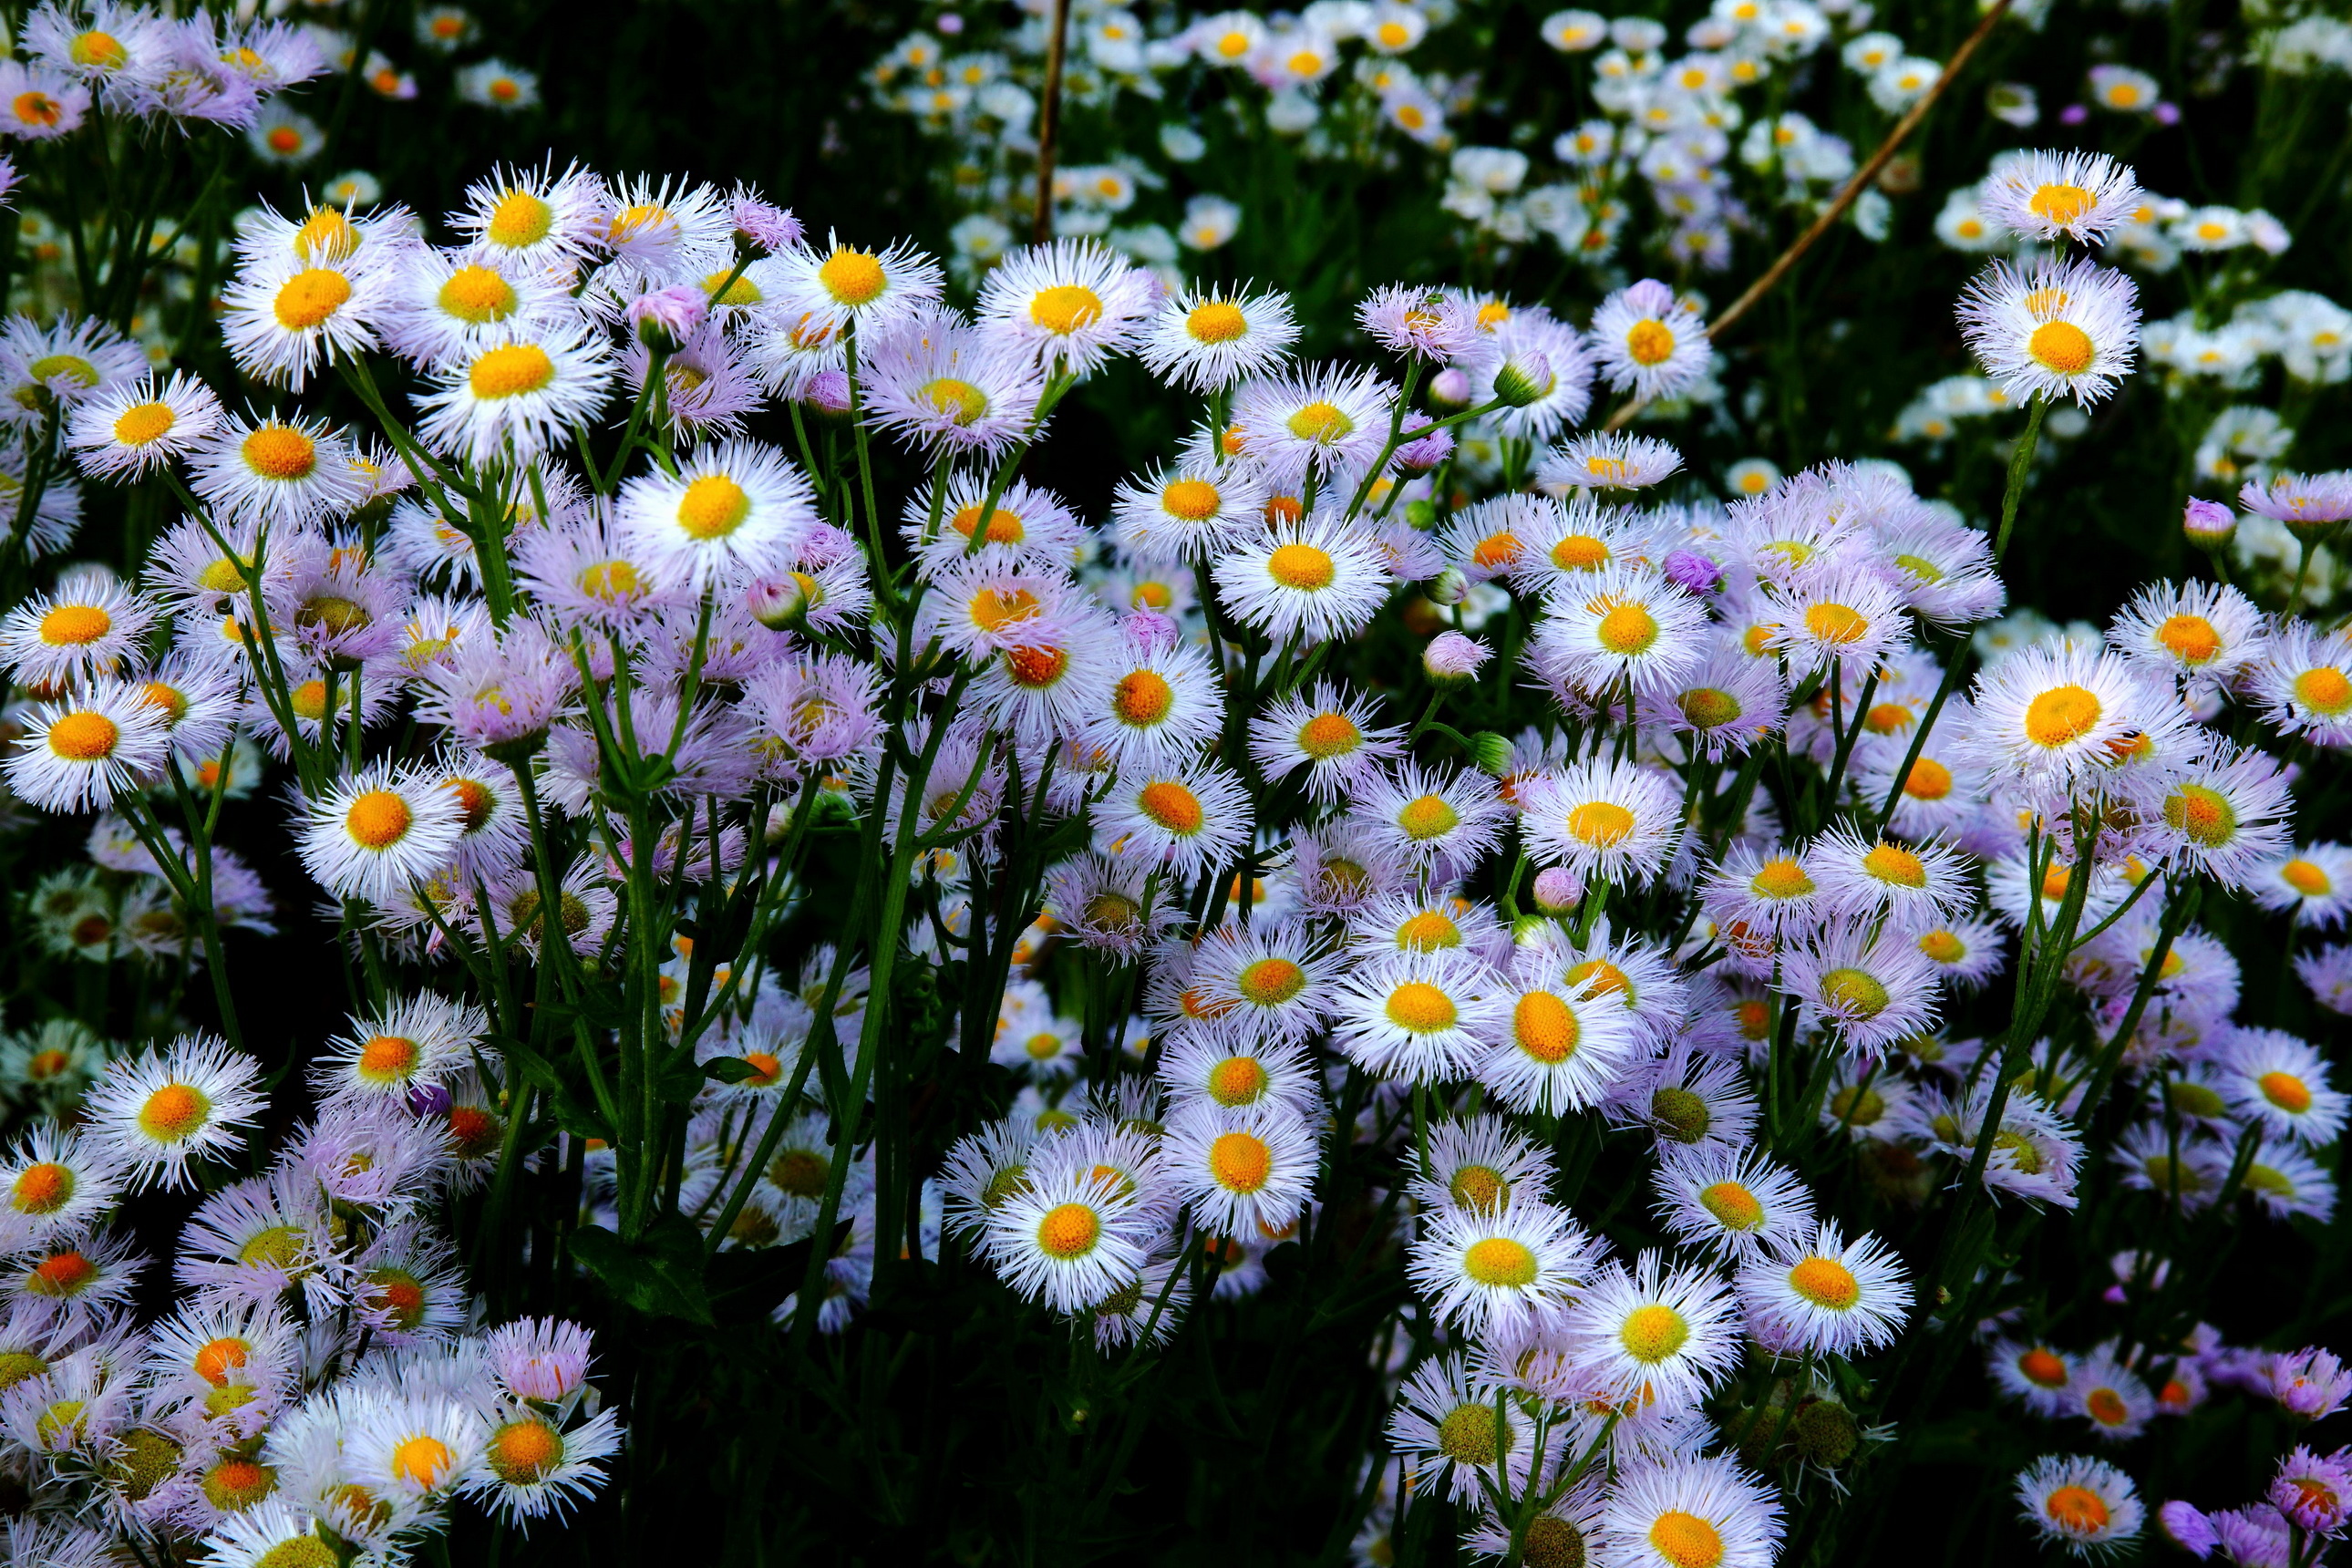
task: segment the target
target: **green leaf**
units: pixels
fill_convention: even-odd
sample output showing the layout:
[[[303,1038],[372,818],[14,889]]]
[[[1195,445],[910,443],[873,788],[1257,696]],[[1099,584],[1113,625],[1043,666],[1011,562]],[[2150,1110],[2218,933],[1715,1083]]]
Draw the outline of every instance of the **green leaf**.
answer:
[[[702,1077],[732,1085],[762,1074],[762,1069],[744,1058],[736,1057],[719,1057],[701,1065]]]
[[[658,1056],[649,1071],[652,1090],[662,1100],[681,1105],[690,1103],[700,1092],[706,1081],[704,1070],[694,1059],[690,1051],[670,1052],[656,1047]]]
[[[603,1226],[584,1226],[572,1238],[573,1254],[602,1279],[618,1300],[646,1315],[676,1318],[709,1326],[713,1322],[702,1272],[704,1254],[701,1236],[690,1221],[672,1214],[632,1243]]]

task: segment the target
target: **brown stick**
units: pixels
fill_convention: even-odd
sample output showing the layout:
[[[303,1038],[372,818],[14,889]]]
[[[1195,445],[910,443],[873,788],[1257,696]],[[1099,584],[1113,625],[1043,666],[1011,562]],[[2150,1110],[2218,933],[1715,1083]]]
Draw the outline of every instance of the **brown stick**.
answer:
[[[1842,216],[1888,163],[2011,5],[2011,0],[1997,0],[1955,52],[1927,92],[1903,115],[1867,162],[1856,173],[1816,219],[1706,330],[1710,342],[1719,337],[1746,314],[1792,269],[1796,263]],[[1639,399],[1629,399],[1612,414],[1602,427],[1606,432],[1622,428],[1642,406]]]
[[[1032,243],[1044,246],[1053,238],[1053,185],[1070,0],[1055,0],[1048,49],[1046,77],[1040,108],[1037,184]]]

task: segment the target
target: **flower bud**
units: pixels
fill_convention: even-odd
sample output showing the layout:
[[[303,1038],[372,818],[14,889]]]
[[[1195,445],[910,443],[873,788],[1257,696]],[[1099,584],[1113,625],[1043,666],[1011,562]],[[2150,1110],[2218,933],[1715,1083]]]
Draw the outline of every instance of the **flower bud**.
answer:
[[[1511,743],[1507,738],[1493,731],[1481,731],[1469,737],[1474,764],[1481,771],[1492,776],[1500,777],[1510,766]]]
[[[1438,515],[1435,504],[1425,499],[1417,499],[1407,502],[1403,510],[1404,521],[1415,531],[1425,532],[1434,529],[1438,521]]]
[[[1524,351],[1505,361],[1496,373],[1494,386],[1496,399],[1509,407],[1525,407],[1539,401],[1549,394],[1558,383],[1548,356],[1538,352]]]
[[[1538,908],[1547,915],[1556,916],[1570,912],[1580,905],[1583,891],[1580,879],[1565,867],[1549,867],[1538,872],[1534,882],[1534,899]]]
[[[1721,584],[1724,576],[1723,568],[1706,556],[1686,550],[1675,550],[1668,553],[1664,563],[1664,575],[1694,595],[1705,595],[1712,593]]]
[[[1468,682],[1481,666],[1492,657],[1491,651],[1480,642],[1459,632],[1450,630],[1440,634],[1424,648],[1423,662],[1424,672],[1433,682],[1442,687],[1455,687]]]
[[[1448,567],[1431,582],[1426,591],[1426,596],[1433,603],[1444,608],[1461,604],[1466,596],[1469,585],[1466,575],[1459,568]]]
[[[2215,549],[2226,544],[2233,535],[2236,524],[2236,514],[2227,504],[2200,498],[2192,498],[2186,504],[2183,518],[2184,533],[2189,542],[2208,549]]]
[[[1448,367],[1432,378],[1428,391],[1433,403],[1447,408],[1460,408],[1468,406],[1473,390],[1469,375],[1459,368]]]
[[[625,314],[641,343],[655,353],[677,353],[708,315],[709,300],[702,291],[692,285],[679,284],[651,291],[630,301]]]

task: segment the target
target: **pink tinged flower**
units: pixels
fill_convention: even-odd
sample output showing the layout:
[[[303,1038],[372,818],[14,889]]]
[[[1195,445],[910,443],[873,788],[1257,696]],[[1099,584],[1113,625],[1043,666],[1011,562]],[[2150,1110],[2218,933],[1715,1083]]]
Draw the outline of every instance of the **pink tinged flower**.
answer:
[[[793,213],[746,193],[738,195],[732,202],[732,220],[735,232],[771,255],[784,252],[802,241],[804,227]]]
[[[2213,544],[2226,542],[2233,532],[2236,525],[2236,515],[2226,504],[2200,498],[2191,498],[2184,508],[2183,527],[2186,536],[2192,542],[2200,544]]]
[[[2266,1390],[2289,1412],[2315,1421],[2344,1408],[2352,1388],[2352,1373],[2334,1353],[2315,1346],[2294,1352],[2283,1353],[2271,1358],[2265,1371]]]
[[[1433,681],[1453,684],[1467,680],[1492,658],[1492,651],[1476,639],[1456,631],[1445,631],[1433,640],[1423,651],[1423,669]]]
[[[1432,471],[1454,452],[1455,442],[1452,431],[1440,429],[1401,446],[1393,456],[1392,466],[1408,475],[1415,476]]]
[[[1709,595],[1721,585],[1724,576],[1723,568],[1706,556],[1686,550],[1675,550],[1667,555],[1662,566],[1668,579],[1695,595]]]
[[[631,300],[626,309],[627,319],[640,342],[656,352],[674,353],[682,347],[709,313],[709,298],[701,289],[690,284],[677,284],[646,293]]]
[[[1140,607],[1122,616],[1119,624],[1121,632],[1134,649],[1147,657],[1172,651],[1181,644],[1181,631],[1175,620],[1155,610]]]
[[[819,373],[811,379],[800,400],[824,413],[835,415],[846,415],[852,407],[849,381],[845,370],[828,369]]]
[[[2352,1463],[2347,1463],[2345,1450],[2323,1457],[2299,1446],[2284,1459],[2266,1494],[2270,1502],[2303,1531],[2330,1537],[2342,1533],[2352,1515]]]
[[[1580,879],[1564,867],[1554,866],[1545,868],[1537,875],[1534,885],[1534,898],[1538,908],[1549,914],[1573,910],[1580,903],[1583,890]]]
[[[2219,1542],[2219,1537],[2212,1523],[2203,1512],[2186,1501],[2177,1500],[2164,1503],[2158,1510],[2158,1521],[2167,1537],[2183,1551],[2200,1560],[2210,1557]]]

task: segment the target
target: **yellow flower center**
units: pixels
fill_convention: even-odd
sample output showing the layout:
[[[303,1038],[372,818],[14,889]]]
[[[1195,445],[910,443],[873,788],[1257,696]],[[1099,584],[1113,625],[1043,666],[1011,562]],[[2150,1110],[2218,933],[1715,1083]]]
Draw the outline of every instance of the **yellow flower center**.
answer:
[[[1945,765],[1932,759],[1923,757],[1915,762],[1905,780],[1904,793],[1913,798],[1927,801],[1941,800],[1949,795],[1954,784],[1952,774]]]
[[[1399,1027],[1416,1034],[1438,1033],[1454,1028],[1459,1015],[1454,1000],[1441,988],[1426,982],[1408,981],[1393,989],[1385,1008],[1389,1019]]]
[[[2045,1511],[2050,1519],[2070,1534],[2090,1534],[2105,1529],[2110,1521],[2110,1510],[2103,1499],[2086,1488],[2069,1485],[2055,1489],[2045,1500]]]
[[[2256,1082],[2264,1098],[2276,1107],[2292,1114],[2304,1114],[2310,1110],[2314,1098],[2311,1090],[2302,1079],[2284,1071],[2279,1070],[2263,1074]]]
[[[1622,969],[1604,959],[1595,958],[1583,961],[1569,968],[1563,977],[1563,984],[1570,988],[1587,987],[1592,995],[1616,994],[1624,998],[1624,1005],[1630,1008],[1634,1005],[1634,989],[1630,977]]]
[[[1398,927],[1396,940],[1398,948],[1402,951],[1426,952],[1459,947],[1463,941],[1460,930],[1454,921],[1437,911],[1424,911],[1410,917]]]
[[[1898,846],[1882,843],[1866,853],[1862,861],[1863,868],[1869,876],[1883,882],[1916,889],[1924,889],[1927,881],[1927,869],[1918,856]]]
[[[1399,810],[1396,820],[1398,826],[1412,841],[1423,842],[1442,837],[1459,826],[1461,818],[1451,804],[1436,795],[1424,795],[1409,802]]]
[[[1718,1568],[1725,1557],[1725,1547],[1717,1529],[1705,1519],[1679,1510],[1661,1512],[1647,1534],[1652,1546],[1675,1568]]]
[[[919,395],[938,412],[958,427],[968,427],[986,414],[990,405],[987,396],[980,388],[970,382],[951,377],[940,377],[927,383]]]
[[[1676,346],[1675,333],[1662,321],[1653,319],[1645,319],[1633,324],[1625,334],[1625,348],[1630,357],[1642,365],[1654,366],[1664,362],[1672,356]]]
[[[422,1055],[415,1040],[403,1037],[382,1035],[373,1037],[364,1042],[358,1058],[358,1071],[364,1077],[379,1082],[403,1081],[413,1072]]]
[[[505,192],[494,206],[484,232],[492,243],[509,248],[525,248],[541,243],[551,231],[556,215],[551,204],[527,191],[510,188]]]
[[[1121,679],[1113,690],[1113,707],[1120,721],[1138,728],[1154,725],[1165,721],[1172,708],[1174,693],[1167,679],[1153,670],[1135,670]]]
[[[488,1463],[499,1477],[511,1485],[526,1486],[542,1479],[562,1463],[563,1445],[560,1435],[545,1422],[531,1417],[502,1425],[492,1436],[488,1447]]]
[[[1572,534],[1564,538],[1551,549],[1550,557],[1555,565],[1565,571],[1596,571],[1608,564],[1613,556],[1605,541],[1591,535]]]
[[[2029,704],[2023,724],[2027,737],[2036,744],[2053,749],[2073,742],[2096,726],[2103,716],[2103,708],[2095,694],[2080,685],[2063,685],[2037,694]]]
[[[1250,1132],[1236,1131],[1222,1134],[1212,1142],[1208,1158],[1212,1175],[1226,1190],[1245,1194],[1260,1191],[1271,1177],[1272,1152],[1265,1142]]]
[[[2340,715],[2352,707],[2352,683],[2342,671],[2331,666],[2320,666],[2299,674],[2293,682],[2295,695],[2305,707],[2329,717]]]
[[[2295,890],[2307,898],[2326,897],[2332,889],[2332,882],[2321,867],[2307,858],[2297,858],[2287,860],[2279,869],[2280,878]]]
[[[1216,515],[1221,504],[1220,493],[1211,483],[1195,479],[1180,479],[1167,485],[1161,492],[1160,502],[1162,509],[1171,515],[1187,521],[1203,521]]]
[[[1892,1003],[1889,992],[1878,979],[1863,970],[1849,967],[1833,969],[1823,974],[1819,984],[1822,1003],[1843,1017],[1864,1022],[1877,1016]]]
[[[2038,187],[2028,200],[2028,209],[2054,226],[2063,227],[2074,223],[2093,207],[2095,199],[2090,192],[2080,186],[2063,184],[2050,184]]]
[[[297,273],[279,289],[272,308],[278,322],[289,331],[305,331],[320,327],[351,300],[352,290],[350,282],[341,272],[326,268],[312,268]]]
[[[1734,722],[1743,715],[1743,707],[1732,693],[1716,688],[1694,688],[1682,692],[1675,698],[1676,705],[1685,719],[1696,730],[1709,731]]]
[[[47,743],[53,753],[68,761],[93,762],[110,756],[120,737],[119,728],[107,715],[82,710],[61,716],[48,728]]]
[[[888,280],[878,258],[872,254],[844,247],[835,251],[818,269],[818,280],[835,302],[851,308],[866,305],[881,295]]]
[[[476,264],[457,268],[439,290],[437,300],[443,311],[474,324],[486,324],[504,320],[518,305],[518,296],[512,286],[494,270]]]
[[[92,29],[78,35],[68,46],[69,57],[76,65],[107,70],[118,69],[129,61],[127,49],[115,37],[102,30]]]
[[[1805,623],[1810,633],[1820,641],[1838,646],[1851,645],[1867,636],[1871,629],[1870,619],[1853,607],[1833,602],[1823,602],[1808,607],[1805,613]]]
[[[2224,846],[2236,837],[2238,823],[2237,813],[2225,796],[2206,785],[2186,784],[2177,786],[2165,799],[2162,810],[2167,824],[2197,845],[2210,848]]]
[[[1612,801],[1588,801],[1576,806],[1568,814],[1567,824],[1570,834],[1580,842],[1598,847],[1609,847],[1621,843],[1632,835],[1636,826],[1636,819],[1630,810]]]
[[[1750,879],[1750,890],[1759,897],[1777,900],[1804,897],[1813,893],[1816,885],[1801,862],[1790,858],[1777,858],[1764,862]]]
[[[132,405],[119,415],[113,425],[113,436],[121,445],[135,447],[145,447],[167,435],[177,426],[177,415],[168,403],[155,401]]]
[[[1197,305],[1188,315],[1186,324],[1187,332],[1196,341],[1213,344],[1230,342],[1243,336],[1248,330],[1246,319],[1238,307],[1227,301],[1213,300]]]
[[[1714,1184],[1703,1189],[1698,1195],[1699,1203],[1717,1221],[1727,1228],[1742,1232],[1754,1231],[1762,1226],[1765,1216],[1762,1205],[1751,1191],[1741,1184],[1728,1180]]]
[[[422,1489],[432,1490],[454,1469],[454,1458],[446,1445],[430,1434],[418,1434],[404,1439],[394,1447],[390,1457],[391,1468],[395,1474],[405,1478]]]
[[[1065,1260],[1078,1258],[1092,1250],[1100,1237],[1101,1222],[1095,1211],[1086,1204],[1066,1203],[1049,1211],[1039,1223],[1036,1243],[1050,1257]]]
[[[406,801],[395,792],[380,790],[362,793],[351,804],[346,816],[346,830],[352,840],[365,848],[381,851],[402,840],[413,824],[413,814]]]
[[[1967,948],[1955,932],[1946,930],[1927,932],[1918,939],[1918,950],[1932,961],[1944,965],[1957,964],[1967,956]]]
[[[1463,1271],[1474,1281],[1491,1288],[1524,1288],[1535,1282],[1539,1266],[1534,1252],[1519,1241],[1507,1237],[1490,1237],[1475,1242],[1464,1252]]]
[[[707,475],[691,481],[679,501],[677,513],[679,527],[693,539],[707,541],[729,536],[746,521],[751,510],[751,498],[740,485],[723,475]]]
[[[552,359],[541,346],[526,342],[497,346],[479,355],[469,371],[469,384],[475,397],[486,399],[502,398],[543,389],[554,379],[555,368]]]
[[[1291,433],[1300,440],[1320,446],[1329,446],[1350,436],[1356,427],[1353,420],[1341,409],[1328,401],[1318,400],[1310,402],[1289,416],[1286,423]]]
[[[1102,300],[1090,289],[1080,285],[1066,284],[1043,289],[1033,300],[1029,310],[1033,321],[1056,336],[1067,336],[1102,319],[1105,310]]]
[[[1237,977],[1236,987],[1247,1001],[1262,1006],[1278,1005],[1295,997],[1305,986],[1307,978],[1300,965],[1284,958],[1270,957],[1260,959],[1245,966]]]
[[[1266,1069],[1257,1058],[1244,1056],[1228,1058],[1216,1064],[1208,1075],[1207,1090],[1211,1097],[1223,1106],[1236,1107],[1254,1103],[1265,1094],[1270,1082]]]
[[[1197,796],[1184,785],[1173,780],[1155,780],[1144,785],[1137,794],[1137,806],[1159,827],[1185,837],[1200,831],[1204,822],[1204,811]]]
[[[2048,321],[2035,328],[2026,345],[2032,357],[2050,370],[2063,375],[2078,375],[2089,368],[2095,355],[2092,340],[2081,328],[2068,321]]]
[[[1515,1042],[1528,1058],[1548,1065],[1559,1064],[1575,1053],[1580,1039],[1580,1026],[1571,1007],[1551,993],[1539,991],[1524,994],[1515,1006],[1513,1023]]]
[[[260,476],[272,480],[290,482],[308,479],[316,468],[316,443],[304,432],[289,426],[273,424],[258,427],[245,437],[240,450],[247,466]]]
[[[1351,720],[1338,712],[1324,712],[1311,718],[1300,728],[1297,739],[1301,750],[1318,762],[1352,752],[1360,742],[1360,731]]]
[[[1475,1212],[1494,1213],[1509,1198],[1510,1184],[1497,1172],[1485,1165],[1464,1165],[1454,1173],[1448,1184],[1449,1194],[1455,1203]]]
[[[83,646],[103,637],[112,629],[111,617],[105,609],[96,605],[67,604],[55,606],[42,617],[38,626],[38,636],[43,642],[54,647]]]
[[[1284,586],[1301,591],[1318,591],[1330,586],[1336,578],[1336,563],[1328,552],[1314,545],[1295,542],[1277,546],[1270,554],[1266,563],[1267,574]]]
[[[1791,1289],[1811,1303],[1838,1311],[1850,1310],[1860,1300],[1860,1285],[1853,1274],[1839,1260],[1815,1256],[1805,1258],[1789,1271],[1788,1279]]]
[[[1643,604],[1629,602],[1616,605],[1601,616],[1595,628],[1595,637],[1606,649],[1622,657],[1633,657],[1647,651],[1658,638],[1661,629],[1655,618]]]
[[[1691,1330],[1685,1319],[1670,1306],[1654,1303],[1639,1307],[1627,1315],[1621,1327],[1619,1338],[1625,1351],[1639,1362],[1654,1364],[1664,1361],[1681,1349],[1688,1341]]]
[[[194,1086],[172,1081],[150,1094],[138,1113],[137,1121],[142,1131],[158,1142],[177,1143],[188,1138],[203,1127],[210,1116],[211,1102],[206,1095]]]
[[[2184,664],[2193,668],[2202,666],[2216,658],[2221,650],[2221,638],[2210,621],[2200,616],[2180,614],[2170,616],[2157,629],[2157,641]]]
[[[30,1165],[16,1179],[11,1190],[11,1201],[18,1212],[32,1215],[48,1215],[56,1212],[71,1199],[76,1184],[72,1171],[65,1165],[51,1161]]]

